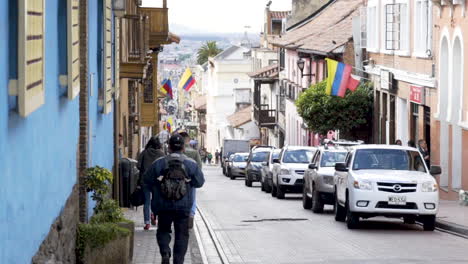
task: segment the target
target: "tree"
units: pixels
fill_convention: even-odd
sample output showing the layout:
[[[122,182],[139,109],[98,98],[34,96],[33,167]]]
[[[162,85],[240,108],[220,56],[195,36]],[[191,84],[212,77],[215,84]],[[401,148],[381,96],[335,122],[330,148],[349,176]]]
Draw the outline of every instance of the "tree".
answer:
[[[348,90],[344,98],[336,96],[331,96],[325,93],[326,85],[326,81],[324,81],[312,86],[299,96],[296,104],[299,115],[303,118],[309,129],[317,133],[324,135],[330,130],[339,130],[341,135],[352,138],[357,138],[357,130],[361,131],[365,131],[369,134],[372,117],[371,115],[373,102],[372,87],[370,84],[362,84],[353,92]]]
[[[209,57],[213,57],[219,54],[222,50],[223,49],[218,48],[217,43],[216,41],[207,41],[207,42],[203,44],[197,53],[197,63],[201,65],[207,62]]]

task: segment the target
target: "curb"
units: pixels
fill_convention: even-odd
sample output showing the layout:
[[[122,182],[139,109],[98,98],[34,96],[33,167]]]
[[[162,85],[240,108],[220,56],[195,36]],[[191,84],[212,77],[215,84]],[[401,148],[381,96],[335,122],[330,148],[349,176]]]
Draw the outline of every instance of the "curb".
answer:
[[[468,227],[445,221],[443,220],[437,219],[436,222],[436,227],[441,229],[446,230],[465,237],[468,238]]]

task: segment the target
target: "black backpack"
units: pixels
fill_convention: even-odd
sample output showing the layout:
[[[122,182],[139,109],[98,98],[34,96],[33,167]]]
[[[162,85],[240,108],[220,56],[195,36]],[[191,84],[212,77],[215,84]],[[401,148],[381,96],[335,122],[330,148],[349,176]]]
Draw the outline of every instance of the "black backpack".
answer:
[[[145,201],[145,197],[144,192],[142,188],[137,188],[130,196],[130,202],[133,206],[137,207],[143,205]]]
[[[166,164],[166,169],[162,172],[161,187],[161,193],[163,197],[168,200],[175,201],[181,200],[188,192],[190,180],[187,173],[185,166],[183,163],[185,157],[181,156],[170,155],[165,158]]]

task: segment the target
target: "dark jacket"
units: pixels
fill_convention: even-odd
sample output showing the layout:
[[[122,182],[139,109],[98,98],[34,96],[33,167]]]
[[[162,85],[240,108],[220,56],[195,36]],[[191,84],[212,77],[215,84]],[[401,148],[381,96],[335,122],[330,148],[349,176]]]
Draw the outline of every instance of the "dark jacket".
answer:
[[[138,185],[142,186],[143,177],[144,173],[149,169],[154,161],[164,156],[164,154],[160,149],[148,148],[143,151],[140,155],[138,159],[138,161],[137,168],[138,168],[140,172],[140,176],[138,181]]]
[[[160,192],[160,183],[157,179],[163,172],[166,168],[166,158],[161,158],[155,161],[144,175],[143,187],[152,190],[153,200],[152,198],[151,209],[156,215],[160,212],[180,212],[189,215],[193,204],[194,199],[193,195],[192,188],[198,188],[202,187],[205,181],[203,173],[195,161],[180,153],[173,153],[172,155],[179,155],[185,160],[183,161],[187,173],[191,180],[189,186],[187,193],[180,201],[170,201],[163,198]]]

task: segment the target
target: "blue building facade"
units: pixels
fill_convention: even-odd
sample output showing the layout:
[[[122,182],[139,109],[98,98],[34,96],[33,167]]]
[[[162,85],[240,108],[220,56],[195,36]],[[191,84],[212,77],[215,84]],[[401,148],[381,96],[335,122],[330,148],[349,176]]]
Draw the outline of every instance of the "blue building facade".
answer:
[[[69,86],[79,78],[71,74],[69,33],[69,4],[78,4],[76,0],[0,0],[0,7],[0,119],[0,263],[29,263],[49,233],[52,225],[65,209],[66,202],[78,181],[79,98]],[[107,90],[104,74],[105,60],[103,51],[105,30],[103,0],[88,0],[89,58],[88,70],[89,110],[88,114],[89,130],[89,166],[98,165],[112,170],[114,160],[113,121],[113,114],[103,110],[103,91]],[[25,23],[24,14],[34,22],[43,17],[43,32],[34,36],[26,31],[25,38],[21,38],[19,28]],[[36,89],[34,85],[41,88],[43,99],[39,106],[27,106],[30,99],[38,94],[27,94]],[[43,53],[37,48],[29,52],[27,41],[36,40],[43,45]],[[36,59],[27,60],[30,54],[42,54]],[[20,66],[22,57],[26,58],[24,67]],[[32,77],[42,80],[27,83]],[[95,204],[88,203],[90,213]],[[28,5],[35,10],[22,9]],[[25,111],[20,111],[21,106],[26,104]],[[27,54],[20,55],[25,49]],[[26,85],[21,86],[22,80]]]

